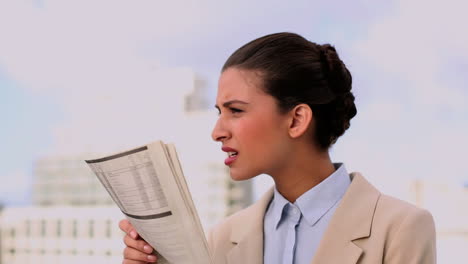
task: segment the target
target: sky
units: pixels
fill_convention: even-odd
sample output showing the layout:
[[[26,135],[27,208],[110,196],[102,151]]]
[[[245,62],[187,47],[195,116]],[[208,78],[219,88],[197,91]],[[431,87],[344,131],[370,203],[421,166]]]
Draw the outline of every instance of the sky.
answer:
[[[206,1],[65,1],[61,0],[23,1],[0,1],[0,162],[0,201],[9,205],[20,205],[29,203],[34,161],[45,156],[83,153],[103,149],[124,138],[123,145],[143,144],[156,139],[161,129],[161,123],[170,122],[170,113],[175,106],[170,104],[171,90],[187,81],[178,79],[178,74],[192,71],[207,82],[207,97],[213,102],[220,69],[229,55],[246,42],[266,34],[284,31],[295,32],[314,42],[334,44],[353,76],[353,85],[358,112],[349,130],[331,150],[332,159],[345,162],[348,170],[363,172],[369,180],[380,188],[396,195],[408,181],[415,178],[468,183],[468,174],[465,168],[465,151],[468,147],[468,73],[468,18],[464,13],[468,4],[460,0],[434,1],[410,0],[376,1],[363,0],[351,1]]]

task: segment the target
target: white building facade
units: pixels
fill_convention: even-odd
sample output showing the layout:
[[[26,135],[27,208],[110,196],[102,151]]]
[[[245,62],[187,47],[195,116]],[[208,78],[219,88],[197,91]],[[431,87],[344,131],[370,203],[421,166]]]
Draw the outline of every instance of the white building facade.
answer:
[[[32,191],[33,206],[22,208],[6,208],[0,211],[0,264],[16,264],[33,263],[38,264],[69,263],[122,263],[123,235],[118,226],[118,222],[124,217],[94,174],[84,161],[102,155],[96,154],[51,155],[40,159],[35,164]],[[160,130],[151,140],[162,140],[175,143],[190,191],[205,231],[226,216],[247,206],[252,203],[252,185],[250,181],[236,183],[230,179],[228,169],[223,162],[227,155],[221,151],[221,145],[213,142],[210,135],[217,116],[213,107],[205,105],[206,101],[196,93],[204,90],[200,87],[196,87],[196,83],[204,83],[194,77],[193,72],[185,70],[178,72],[182,75],[177,82],[183,87],[179,91],[171,90],[170,95],[165,94],[166,105],[159,105],[159,109],[176,109],[171,117],[158,112],[156,116],[163,116],[162,120],[151,121],[164,124],[165,128]],[[124,151],[126,146],[121,149],[112,151]],[[209,107],[214,110],[202,110]]]
[[[43,158],[36,161],[34,168],[34,177],[32,189],[32,196],[33,204],[39,206],[62,205],[75,205],[79,206],[86,205],[113,205],[113,201],[102,186],[100,182],[84,162],[86,155],[80,156],[64,156]]]
[[[20,263],[45,263],[52,264],[67,263],[72,264],[77,263],[121,263],[123,245],[122,241],[123,233],[117,228],[118,222],[124,216],[114,207],[53,207],[40,207],[6,208],[0,213],[0,219],[1,233],[0,237],[1,259],[1,264]]]

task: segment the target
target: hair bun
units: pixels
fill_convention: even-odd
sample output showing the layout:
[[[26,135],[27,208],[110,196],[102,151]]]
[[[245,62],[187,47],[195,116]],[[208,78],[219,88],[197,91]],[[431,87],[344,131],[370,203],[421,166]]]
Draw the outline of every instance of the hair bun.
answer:
[[[346,67],[340,59],[334,47],[328,44],[320,45],[310,41],[299,35],[293,33],[283,32],[264,36],[249,42],[234,52],[223,65],[222,72],[229,68],[234,67],[243,70],[258,72],[259,78],[262,82],[260,86],[265,93],[274,97],[282,114],[287,113],[299,104],[306,104],[310,106],[313,112],[315,122],[313,140],[321,150],[326,150],[350,127],[350,121],[357,113],[354,96],[351,90],[351,76]]]
[[[347,69],[345,65],[339,57],[337,53],[335,48],[329,44],[319,45],[320,51],[320,58],[323,71],[326,79],[329,84],[329,86],[335,95],[336,96],[340,96],[348,93],[351,91],[352,79],[350,72]]]

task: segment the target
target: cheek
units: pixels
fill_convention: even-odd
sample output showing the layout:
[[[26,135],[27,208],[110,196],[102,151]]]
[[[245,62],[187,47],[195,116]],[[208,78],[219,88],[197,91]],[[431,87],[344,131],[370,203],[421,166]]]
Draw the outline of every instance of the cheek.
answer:
[[[247,119],[239,123],[237,134],[241,144],[245,147],[251,148],[255,146],[262,137],[264,133],[264,129],[262,129],[262,125],[255,120],[251,119]]]
[[[239,123],[238,129],[238,133],[239,139],[241,144],[250,149],[254,151],[265,150],[271,149],[275,145],[282,140],[281,131],[280,121],[276,120],[272,120],[263,118],[252,118],[243,120],[243,122]]]

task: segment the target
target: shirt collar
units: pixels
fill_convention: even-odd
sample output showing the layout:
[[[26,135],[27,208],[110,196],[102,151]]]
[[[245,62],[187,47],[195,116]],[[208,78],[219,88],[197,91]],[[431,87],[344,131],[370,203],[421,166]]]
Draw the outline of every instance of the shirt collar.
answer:
[[[283,212],[288,204],[290,204],[290,202],[282,196],[279,192],[275,186],[274,190],[274,194],[273,199],[270,206],[272,207],[272,215],[273,221],[275,228],[279,228],[278,227],[283,217]]]
[[[293,204],[301,211],[303,217],[308,225],[313,226],[342,198],[351,182],[347,171],[343,163],[335,163],[334,165],[336,170],[328,177],[320,183],[301,195]],[[282,214],[288,204],[292,206],[292,204],[281,195],[275,187],[274,190],[274,197],[271,204],[274,224],[277,229],[281,221],[288,214]]]

